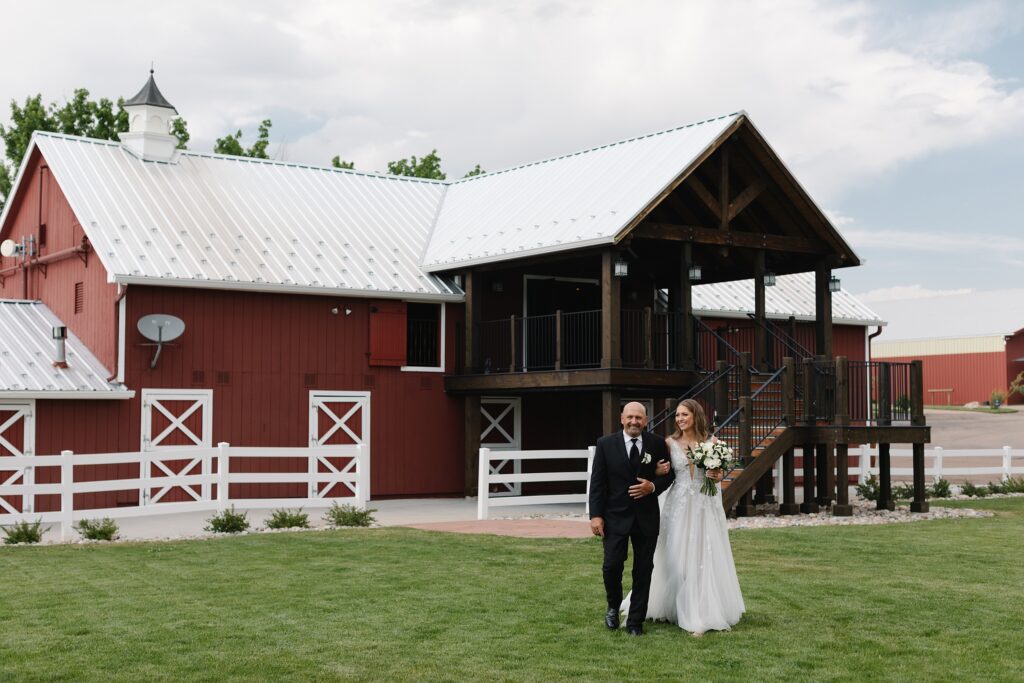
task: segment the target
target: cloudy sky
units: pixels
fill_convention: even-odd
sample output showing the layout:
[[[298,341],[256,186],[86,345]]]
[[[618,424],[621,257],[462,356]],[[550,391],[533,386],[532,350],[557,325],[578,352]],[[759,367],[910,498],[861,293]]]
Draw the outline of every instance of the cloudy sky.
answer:
[[[240,127],[251,142],[259,119],[273,119],[271,153],[278,159],[326,165],[335,153],[364,170],[384,170],[387,161],[437,150],[451,178],[476,165],[495,170],[743,109],[868,265],[838,272],[845,286],[893,323],[886,338],[1003,331],[1024,326],[1024,233],[1024,191],[1024,1],[883,0],[653,1],[441,0],[145,3],[77,2],[16,3],[2,0],[7,64],[0,79],[0,104],[40,92],[46,101],[62,100],[82,86],[96,97],[130,97],[142,85],[153,60],[160,89],[188,121],[194,150],[210,151],[215,138]],[[913,301],[928,298],[928,315],[915,314]]]

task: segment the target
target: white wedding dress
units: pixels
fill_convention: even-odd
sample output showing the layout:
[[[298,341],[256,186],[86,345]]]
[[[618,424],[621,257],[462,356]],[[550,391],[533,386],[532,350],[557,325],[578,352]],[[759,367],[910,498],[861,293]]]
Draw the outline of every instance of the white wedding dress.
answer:
[[[661,508],[660,532],[655,554],[647,618],[671,622],[690,632],[703,632],[711,630],[727,630],[739,621],[745,609],[729,541],[727,523],[719,491],[713,497],[699,491],[704,479],[704,470],[694,467],[695,477],[691,477],[688,457],[673,440],[670,444],[671,461],[676,479],[667,492],[658,498]],[[622,609],[628,613],[629,595],[623,602]]]

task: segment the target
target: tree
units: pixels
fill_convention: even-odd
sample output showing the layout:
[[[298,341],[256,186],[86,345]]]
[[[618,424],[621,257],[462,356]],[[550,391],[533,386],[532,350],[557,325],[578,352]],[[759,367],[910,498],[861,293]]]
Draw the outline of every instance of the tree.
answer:
[[[440,159],[435,148],[431,153],[421,159],[414,156],[408,159],[402,159],[388,163],[388,174],[442,180],[446,179],[446,175],[440,169]]]
[[[21,163],[30,143],[33,132],[39,130],[100,139],[117,140],[119,133],[129,130],[128,114],[123,107],[124,98],[119,98],[115,103],[105,97],[93,102],[89,97],[89,91],[81,87],[74,91],[71,99],[62,104],[54,102],[44,106],[40,94],[26,98],[23,106],[19,106],[16,101],[11,100],[11,124],[8,128],[0,123],[0,138],[4,143],[6,156],[10,164],[0,161],[0,210],[10,191],[14,174]],[[170,133],[178,138],[177,149],[185,149],[190,136],[187,130],[187,123],[179,117],[172,120]]]
[[[341,169],[346,169],[353,170],[355,167],[354,162],[341,160],[339,155],[337,155],[332,158],[331,163],[333,167]]]
[[[250,148],[244,149],[241,143],[242,131],[238,130],[235,134],[229,134],[222,138],[217,139],[214,146],[214,153],[263,159],[268,159],[267,149],[269,145],[269,132],[273,122],[269,119],[264,119],[258,127],[257,139]]]
[[[481,169],[478,163],[473,169],[466,173],[463,177],[466,178],[473,177],[485,174],[487,172]]]

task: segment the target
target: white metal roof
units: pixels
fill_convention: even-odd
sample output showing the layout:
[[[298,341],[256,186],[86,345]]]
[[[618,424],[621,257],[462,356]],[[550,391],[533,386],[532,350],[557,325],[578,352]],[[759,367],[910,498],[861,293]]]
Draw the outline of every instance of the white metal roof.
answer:
[[[109,383],[106,378],[110,373],[77,337],[69,331],[66,343],[66,360],[69,366],[65,369],[54,368],[52,364],[55,357],[55,343],[52,338],[52,327],[64,324],[40,301],[0,300],[0,398],[73,398],[126,399],[135,395],[121,385]]]
[[[766,288],[765,298],[766,314],[767,318],[786,319],[792,316],[798,320],[811,321],[815,320],[815,293],[814,272],[776,276],[776,286]],[[754,279],[740,280],[693,286],[692,305],[695,314],[705,317],[744,317],[754,311]],[[832,293],[832,308],[833,324],[886,325],[885,321],[846,290]]]
[[[436,181],[369,174],[230,156],[182,153],[174,163],[144,162],[116,143],[47,133],[35,133],[35,141],[111,278],[118,282],[362,296],[400,296],[412,298],[461,300],[463,294],[445,281],[420,269],[417,259],[424,251],[445,185]]]
[[[742,114],[738,113],[535,163],[450,183],[422,263],[426,271],[437,271],[510,258],[554,252],[599,244],[611,244],[642,210],[701,156]]]

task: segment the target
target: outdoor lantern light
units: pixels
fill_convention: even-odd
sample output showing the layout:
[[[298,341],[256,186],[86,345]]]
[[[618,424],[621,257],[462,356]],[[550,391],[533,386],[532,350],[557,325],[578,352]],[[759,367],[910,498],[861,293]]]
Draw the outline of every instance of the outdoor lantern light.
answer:
[[[771,287],[776,285],[776,277],[774,273],[769,271],[764,273],[763,278],[763,283],[765,287]]]
[[[614,264],[614,277],[626,277],[628,274],[628,263],[624,260],[622,258],[618,258]]]
[[[841,288],[840,284],[840,279],[834,275],[830,277],[829,288],[830,292],[839,292]]]
[[[689,280],[692,282],[696,282],[701,280],[702,275],[701,266],[699,265],[692,265],[689,270]]]

